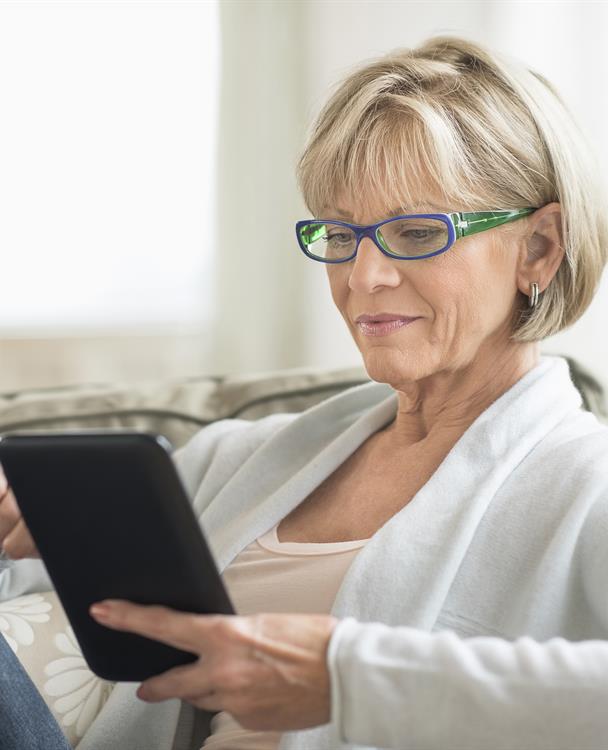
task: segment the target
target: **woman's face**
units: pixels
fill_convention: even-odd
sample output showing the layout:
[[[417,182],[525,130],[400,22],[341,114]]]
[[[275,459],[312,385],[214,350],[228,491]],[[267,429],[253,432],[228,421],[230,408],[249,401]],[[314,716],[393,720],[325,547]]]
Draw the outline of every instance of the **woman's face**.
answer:
[[[362,239],[355,260],[327,267],[332,296],[361,352],[370,377],[398,388],[399,384],[418,380],[440,372],[452,372],[465,368],[480,357],[487,357],[491,364],[505,348],[511,335],[517,290],[518,231],[501,227],[460,239],[444,254],[421,260],[396,260],[383,255],[369,238]],[[354,206],[343,202],[323,213],[326,218],[339,218],[359,224],[371,224],[390,217],[367,211],[365,215]],[[459,208],[427,204],[416,206],[416,212],[450,212]],[[378,316],[392,320],[379,321]]]

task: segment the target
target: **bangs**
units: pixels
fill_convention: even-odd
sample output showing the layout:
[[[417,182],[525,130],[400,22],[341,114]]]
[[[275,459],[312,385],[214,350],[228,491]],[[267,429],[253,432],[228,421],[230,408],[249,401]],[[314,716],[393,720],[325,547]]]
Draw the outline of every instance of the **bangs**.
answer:
[[[321,140],[313,144],[300,163],[299,178],[304,200],[314,216],[321,218],[328,207],[337,207],[344,201],[369,215],[388,215],[398,208],[406,213],[429,203],[446,206],[446,210],[482,210],[487,207],[490,185],[481,184],[476,177],[471,158],[454,128],[445,117],[427,102],[409,97],[384,95],[381,101],[364,113],[356,113],[358,120],[353,124],[353,112],[344,112],[342,117],[336,118]]]

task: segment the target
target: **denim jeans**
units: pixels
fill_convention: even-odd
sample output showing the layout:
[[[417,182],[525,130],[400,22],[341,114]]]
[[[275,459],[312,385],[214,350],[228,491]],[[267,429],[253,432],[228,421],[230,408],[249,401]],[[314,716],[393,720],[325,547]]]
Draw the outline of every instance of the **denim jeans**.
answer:
[[[39,693],[2,635],[0,633],[0,750],[70,750],[70,746]]]

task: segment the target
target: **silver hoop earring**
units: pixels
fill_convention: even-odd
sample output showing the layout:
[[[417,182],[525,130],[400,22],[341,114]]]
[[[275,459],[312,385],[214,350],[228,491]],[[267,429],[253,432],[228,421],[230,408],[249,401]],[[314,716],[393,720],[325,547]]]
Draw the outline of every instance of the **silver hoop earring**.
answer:
[[[532,282],[530,291],[529,300],[529,308],[533,308],[537,305],[539,297],[539,286],[537,282]]]

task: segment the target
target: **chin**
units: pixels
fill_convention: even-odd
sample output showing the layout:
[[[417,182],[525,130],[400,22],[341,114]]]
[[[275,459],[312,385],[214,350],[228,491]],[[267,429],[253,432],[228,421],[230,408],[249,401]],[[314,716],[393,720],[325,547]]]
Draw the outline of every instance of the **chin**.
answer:
[[[375,346],[362,352],[365,368],[370,378],[376,382],[385,383],[397,388],[400,383],[416,381],[431,374],[433,369],[427,358],[419,352],[405,351],[386,346]]]

